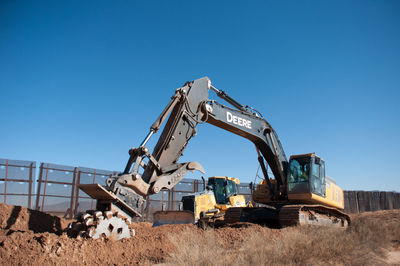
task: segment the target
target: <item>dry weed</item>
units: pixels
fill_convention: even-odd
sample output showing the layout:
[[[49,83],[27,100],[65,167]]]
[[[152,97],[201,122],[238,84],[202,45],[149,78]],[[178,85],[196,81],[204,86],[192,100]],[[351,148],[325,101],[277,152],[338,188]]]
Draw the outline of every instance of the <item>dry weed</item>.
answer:
[[[400,244],[400,223],[396,221],[388,221],[384,222],[371,219],[360,218],[354,220],[348,230],[315,226],[294,227],[282,229],[279,233],[271,234],[271,230],[267,229],[257,232],[250,232],[244,241],[238,247],[226,246],[216,238],[212,230],[200,234],[187,230],[177,238],[172,236],[171,241],[177,247],[178,252],[171,255],[167,262],[176,265],[293,265],[385,265],[384,259],[385,249],[396,244]]]
[[[172,243],[177,247],[178,251],[177,253],[170,254],[170,257],[166,261],[167,264],[180,265],[226,265],[224,262],[226,250],[221,241],[216,238],[212,230],[208,230],[203,233],[205,234],[199,234],[189,229],[187,229],[179,235],[170,235],[169,238]]]

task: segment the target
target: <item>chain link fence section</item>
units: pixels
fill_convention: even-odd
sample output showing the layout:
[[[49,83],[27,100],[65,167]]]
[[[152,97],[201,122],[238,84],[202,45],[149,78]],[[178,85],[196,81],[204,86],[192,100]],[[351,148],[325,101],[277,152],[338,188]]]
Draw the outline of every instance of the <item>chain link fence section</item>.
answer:
[[[36,203],[36,210],[42,211],[56,215],[61,215],[67,218],[72,218],[74,213],[74,199],[78,169],[77,167],[46,163],[41,163],[39,173]]]
[[[75,198],[74,214],[75,216],[78,212],[82,212],[87,210],[91,210],[95,209],[96,205],[96,201],[78,188],[79,184],[93,184],[98,183],[102,185],[106,185],[106,179],[118,173],[115,171],[104,170],[84,167],[78,167],[77,175],[77,179],[74,200]]]
[[[34,197],[33,190],[33,181],[35,180],[36,168],[36,162],[32,161],[15,160],[5,159],[0,159],[0,202],[11,205],[17,205],[26,207],[31,208],[32,197]]]

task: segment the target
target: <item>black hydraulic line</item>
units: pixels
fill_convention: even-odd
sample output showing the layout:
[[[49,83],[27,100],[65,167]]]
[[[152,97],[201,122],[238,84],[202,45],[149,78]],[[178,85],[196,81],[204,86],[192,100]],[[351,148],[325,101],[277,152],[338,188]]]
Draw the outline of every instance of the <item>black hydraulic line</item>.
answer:
[[[248,109],[244,108],[246,107],[242,105],[241,104],[231,97],[224,91],[216,89],[215,87],[211,85],[210,89],[212,89],[215,93],[216,91],[217,96],[223,99],[238,109],[247,113],[249,113]]]
[[[268,187],[270,192],[271,192],[271,193],[273,197],[273,191],[272,187],[268,174],[264,161],[264,158],[261,156],[259,156],[258,159],[260,165],[264,176],[264,178]]]
[[[161,126],[161,125],[166,118],[169,114],[178,101],[179,97],[175,94],[162,112],[155,122],[152,124],[151,129],[152,131],[157,132]]]

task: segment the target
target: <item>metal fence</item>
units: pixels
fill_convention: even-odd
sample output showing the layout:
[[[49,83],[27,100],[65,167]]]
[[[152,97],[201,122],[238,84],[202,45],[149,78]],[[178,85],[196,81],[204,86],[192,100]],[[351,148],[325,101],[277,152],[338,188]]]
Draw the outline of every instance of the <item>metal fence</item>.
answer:
[[[48,163],[41,163],[40,165],[39,176],[37,186],[37,192],[35,208],[37,210],[59,215],[63,215],[66,217],[72,217],[74,204],[74,192],[76,188],[76,181],[77,167],[67,166]]]
[[[86,211],[87,210],[91,210],[95,208],[95,201],[85,193],[78,189],[78,184],[93,184],[97,183],[101,184],[105,184],[107,178],[112,177],[110,176],[115,175],[118,173],[115,171],[103,170],[84,167],[77,167],[77,185],[75,189],[74,204],[74,215],[78,212]]]
[[[370,211],[387,210],[396,209],[400,209],[400,193],[392,192],[370,191],[344,191],[345,207],[345,212],[350,213],[358,213]]]
[[[30,161],[15,160],[5,159],[0,159],[0,202],[5,203],[11,205],[17,205],[26,207],[31,209],[32,200],[35,195],[33,187],[33,183],[35,179],[36,167],[36,162]]]
[[[70,218],[79,212],[95,208],[95,201],[86,194],[78,189],[79,184],[87,184],[94,183],[105,184],[105,179],[118,173],[113,171],[82,167],[67,166],[48,163],[41,163],[37,180],[36,179],[36,162],[4,159],[0,159],[0,202],[12,205],[18,205]],[[366,191],[344,191],[345,212],[352,213],[381,210],[400,209],[400,193],[392,192]],[[184,179],[171,190],[163,190],[159,193],[148,197],[142,212],[145,220],[151,220],[153,212],[163,209],[170,210],[178,210],[181,198],[186,195],[204,190],[203,180],[191,179]],[[243,183],[238,186],[240,194],[245,195],[247,201],[251,201],[251,191],[248,183]],[[33,187],[36,182],[36,188]]]
[[[86,193],[80,192],[79,187],[78,189],[79,184],[85,184],[96,183],[105,184],[105,179],[116,173],[116,172],[105,170],[82,167],[77,167],[45,163],[41,163],[37,185],[37,192],[35,209],[38,210],[70,218],[74,217],[76,213],[95,208],[95,201],[89,197]]]

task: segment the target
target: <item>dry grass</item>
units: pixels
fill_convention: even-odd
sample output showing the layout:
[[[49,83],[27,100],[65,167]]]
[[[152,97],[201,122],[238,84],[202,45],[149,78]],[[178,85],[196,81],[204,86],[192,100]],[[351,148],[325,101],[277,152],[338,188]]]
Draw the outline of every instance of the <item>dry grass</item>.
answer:
[[[351,227],[346,230],[341,229],[312,226],[287,228],[274,232],[266,228],[260,232],[248,232],[244,241],[233,246],[225,244],[217,238],[214,231],[210,230],[200,235],[189,230],[178,236],[172,236],[171,241],[179,250],[167,259],[167,264],[182,265],[385,265],[385,249],[395,246],[400,244],[400,221],[384,221],[360,217],[353,220]]]
[[[171,242],[177,247],[178,251],[179,252],[171,254],[167,261],[168,265],[170,263],[176,265],[223,265],[224,256],[226,252],[226,248],[225,248],[220,240],[216,238],[211,229],[200,235],[195,233],[194,234],[192,230],[188,229],[178,236],[176,235],[170,237]]]

